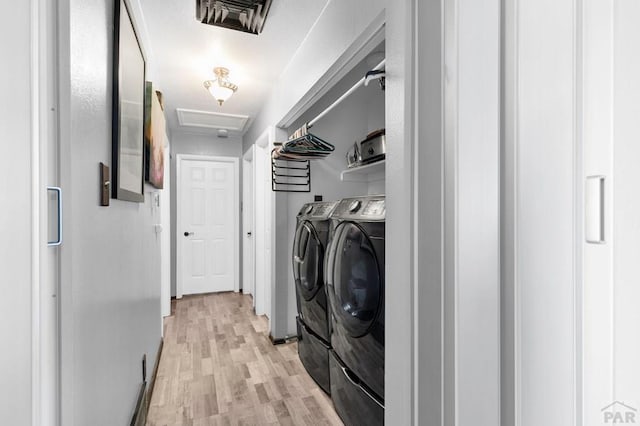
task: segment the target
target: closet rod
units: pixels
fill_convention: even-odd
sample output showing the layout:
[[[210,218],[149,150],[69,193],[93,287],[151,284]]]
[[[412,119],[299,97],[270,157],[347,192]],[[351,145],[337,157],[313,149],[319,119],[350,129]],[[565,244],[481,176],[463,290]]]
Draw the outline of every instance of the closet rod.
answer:
[[[307,127],[309,128],[313,126],[316,122],[322,118],[345,99],[361,86],[363,85],[366,79],[366,76],[361,79],[352,87],[328,107],[312,120],[308,122]],[[376,71],[381,69],[385,64],[385,60],[382,60],[377,66],[372,69],[372,71]]]

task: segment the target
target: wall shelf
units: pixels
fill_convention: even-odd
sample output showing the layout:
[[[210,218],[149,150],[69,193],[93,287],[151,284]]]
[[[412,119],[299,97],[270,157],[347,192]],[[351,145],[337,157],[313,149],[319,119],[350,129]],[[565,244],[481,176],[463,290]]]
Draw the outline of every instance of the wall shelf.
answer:
[[[368,182],[382,180],[385,178],[385,160],[381,160],[376,162],[353,168],[347,169],[341,172],[341,181],[358,182]]]

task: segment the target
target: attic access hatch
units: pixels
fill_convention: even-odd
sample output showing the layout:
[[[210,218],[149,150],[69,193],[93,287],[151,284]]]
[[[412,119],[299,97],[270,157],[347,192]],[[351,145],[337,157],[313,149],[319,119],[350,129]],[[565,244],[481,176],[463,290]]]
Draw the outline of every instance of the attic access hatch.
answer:
[[[202,23],[258,35],[262,32],[264,25],[272,0],[196,0],[196,19]]]

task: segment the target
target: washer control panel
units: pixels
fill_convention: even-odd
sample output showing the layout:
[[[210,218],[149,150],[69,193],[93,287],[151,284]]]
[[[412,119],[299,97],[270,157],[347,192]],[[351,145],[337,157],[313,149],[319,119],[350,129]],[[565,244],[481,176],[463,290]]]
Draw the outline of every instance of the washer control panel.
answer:
[[[359,197],[349,198],[341,200],[331,216],[333,218],[338,218],[358,220],[366,220],[375,221],[384,220],[386,212],[385,205],[385,196],[366,196],[364,197]]]
[[[308,203],[303,206],[300,211],[298,215],[299,218],[316,219],[327,219],[333,211],[338,204],[337,200],[332,202],[318,202]]]
[[[371,200],[367,203],[366,203],[365,207],[362,212],[363,215],[372,216],[385,216],[385,200],[383,199],[381,200]]]

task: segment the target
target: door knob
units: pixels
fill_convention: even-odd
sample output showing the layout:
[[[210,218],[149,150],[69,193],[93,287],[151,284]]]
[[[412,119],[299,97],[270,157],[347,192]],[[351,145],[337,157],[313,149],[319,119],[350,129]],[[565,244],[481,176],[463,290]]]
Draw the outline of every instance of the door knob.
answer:
[[[184,232],[184,236],[187,237],[190,235],[193,235],[193,232]]]
[[[247,232],[247,236],[251,236],[252,234],[252,232]]]

